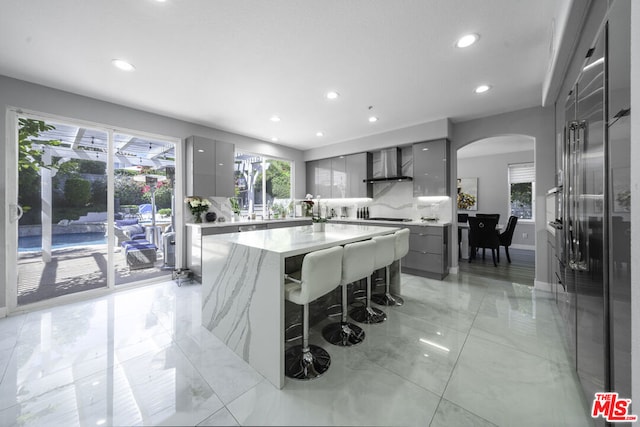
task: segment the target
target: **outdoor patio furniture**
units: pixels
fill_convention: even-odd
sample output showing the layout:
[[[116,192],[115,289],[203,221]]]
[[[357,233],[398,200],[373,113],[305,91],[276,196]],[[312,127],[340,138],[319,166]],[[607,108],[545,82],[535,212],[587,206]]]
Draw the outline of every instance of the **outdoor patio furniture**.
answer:
[[[131,270],[153,267],[156,260],[156,246],[144,239],[140,239],[136,240],[124,241],[121,245],[124,249],[124,252],[127,264]]]
[[[127,241],[145,239],[146,237],[145,231],[145,227],[139,223],[139,219],[124,219],[122,220],[116,220],[114,230],[115,228],[115,235],[117,240],[116,244],[121,245]]]

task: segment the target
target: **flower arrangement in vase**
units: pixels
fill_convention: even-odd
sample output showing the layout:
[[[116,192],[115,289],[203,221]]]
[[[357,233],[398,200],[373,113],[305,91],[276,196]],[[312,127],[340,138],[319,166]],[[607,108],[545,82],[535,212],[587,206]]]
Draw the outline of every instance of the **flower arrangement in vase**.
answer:
[[[194,223],[202,223],[202,219],[201,217],[202,213],[207,212],[210,206],[211,206],[211,202],[207,199],[199,196],[190,196],[185,198],[185,203],[187,203],[191,213],[194,217]]]
[[[313,208],[314,204],[313,197],[310,193],[305,196],[305,200],[302,200],[302,204],[303,216],[308,217],[313,217]]]

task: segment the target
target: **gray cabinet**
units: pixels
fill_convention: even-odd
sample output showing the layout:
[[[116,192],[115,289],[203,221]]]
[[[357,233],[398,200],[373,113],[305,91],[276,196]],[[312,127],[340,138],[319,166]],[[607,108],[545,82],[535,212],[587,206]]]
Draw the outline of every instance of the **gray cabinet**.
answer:
[[[329,159],[331,160],[331,191],[330,198],[343,198],[347,197],[347,173],[346,160],[345,156],[340,156]]]
[[[323,198],[331,198],[335,199],[344,198],[357,198],[372,197],[372,185],[365,182],[368,172],[370,153],[360,153],[349,155],[306,162],[306,193],[315,196],[319,195]]]
[[[319,161],[315,160],[316,161],[310,161],[306,162],[306,194],[310,194],[314,195],[314,196],[318,194],[317,181],[317,177],[318,167]]]
[[[441,227],[429,226],[409,226],[410,232],[409,252],[402,261],[402,271],[411,274],[440,279],[444,278],[448,273],[448,249],[447,251],[448,226]]]
[[[449,164],[450,160],[449,151],[449,143],[447,139],[438,140],[419,143],[413,145],[413,177],[414,197],[429,196],[450,196],[449,173]]]
[[[441,280],[448,275],[449,264],[448,259],[448,240],[449,226],[433,226],[411,225],[407,226],[401,223],[395,224],[382,223],[374,220],[370,221],[364,220],[353,221],[347,220],[334,220],[331,222],[346,224],[352,224],[356,225],[369,224],[378,226],[397,227],[407,228],[410,230],[409,245],[409,252],[401,261],[402,272],[419,276],[433,278]]]
[[[328,159],[323,159],[319,160],[316,170],[316,193],[312,196],[320,196],[323,198],[331,198],[332,176],[332,163],[330,158]]]
[[[369,198],[373,197],[372,184],[366,182],[368,175],[368,168],[371,163],[371,153],[359,153],[346,156],[346,177],[347,183],[346,198]]]
[[[186,149],[186,189],[187,195],[195,195],[205,197],[217,196],[222,197],[232,197],[234,193],[234,145],[232,144],[197,136],[187,138]]]

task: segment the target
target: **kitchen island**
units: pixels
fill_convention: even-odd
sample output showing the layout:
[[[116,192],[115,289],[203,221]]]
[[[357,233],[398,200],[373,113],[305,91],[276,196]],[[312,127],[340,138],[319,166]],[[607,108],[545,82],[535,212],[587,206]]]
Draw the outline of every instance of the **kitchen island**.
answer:
[[[327,224],[325,232],[313,232],[311,226],[305,226],[227,234],[203,236],[202,261],[202,324],[279,389],[284,386],[284,286],[285,260],[314,251],[345,244],[395,232],[398,228],[365,225]],[[396,266],[390,275],[393,292],[399,293],[399,274]]]

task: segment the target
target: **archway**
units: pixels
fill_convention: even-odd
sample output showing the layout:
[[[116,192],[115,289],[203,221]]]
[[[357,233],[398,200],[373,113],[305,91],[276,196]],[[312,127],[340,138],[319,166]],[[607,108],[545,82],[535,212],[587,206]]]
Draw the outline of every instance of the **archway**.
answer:
[[[477,213],[489,213],[499,215],[499,226],[504,229],[510,216],[516,216],[518,220],[510,248],[512,256],[515,249],[516,256],[513,263],[519,268],[509,268],[505,258],[505,249],[501,249],[503,255],[498,270],[490,269],[486,274],[493,274],[497,277],[530,285],[534,285],[535,275],[535,242],[536,238],[535,225],[536,218],[535,211],[535,138],[529,135],[515,134],[506,134],[477,139],[456,149],[456,175],[458,203],[454,200],[454,217],[462,221],[457,233],[458,255],[464,262],[468,257],[468,233],[463,222],[467,215],[473,216]],[[459,263],[462,269],[468,270],[467,262]]]

